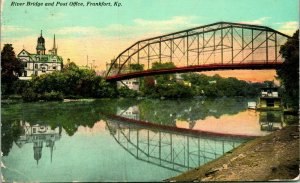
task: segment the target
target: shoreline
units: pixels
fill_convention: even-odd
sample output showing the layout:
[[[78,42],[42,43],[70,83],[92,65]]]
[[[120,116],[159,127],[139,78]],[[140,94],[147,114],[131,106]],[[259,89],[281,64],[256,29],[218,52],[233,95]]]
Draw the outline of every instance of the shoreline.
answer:
[[[299,124],[293,124],[273,133],[269,135],[252,140],[226,153],[222,156],[202,166],[179,175],[165,180],[170,182],[177,181],[257,181],[280,180],[284,181],[287,180],[299,180]]]

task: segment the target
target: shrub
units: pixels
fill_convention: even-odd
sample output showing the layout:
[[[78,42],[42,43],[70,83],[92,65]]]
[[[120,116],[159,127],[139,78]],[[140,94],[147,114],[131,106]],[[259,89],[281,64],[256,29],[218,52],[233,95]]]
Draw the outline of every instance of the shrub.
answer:
[[[122,88],[118,89],[118,92],[120,97],[129,98],[134,98],[138,96],[138,92],[134,90],[132,90],[126,87],[120,87]]]
[[[39,99],[39,98],[38,94],[34,92],[32,88],[28,88],[22,93],[22,97],[23,101],[28,102],[38,101]]]

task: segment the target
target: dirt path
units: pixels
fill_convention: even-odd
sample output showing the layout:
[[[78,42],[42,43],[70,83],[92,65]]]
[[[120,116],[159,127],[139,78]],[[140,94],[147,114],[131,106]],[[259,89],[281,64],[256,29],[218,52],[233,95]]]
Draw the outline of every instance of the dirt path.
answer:
[[[299,174],[299,128],[298,124],[293,126],[289,126],[279,131],[273,133],[267,136],[252,140],[235,149],[231,152],[227,153],[221,157],[201,167],[182,174],[178,176],[171,178],[165,181],[255,181],[280,180],[288,180],[295,179]]]

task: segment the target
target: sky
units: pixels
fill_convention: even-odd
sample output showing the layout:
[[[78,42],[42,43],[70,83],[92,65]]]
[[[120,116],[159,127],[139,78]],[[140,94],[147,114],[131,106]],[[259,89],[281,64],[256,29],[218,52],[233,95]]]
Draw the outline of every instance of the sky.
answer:
[[[122,6],[83,7],[61,6],[11,6],[13,2],[28,2],[24,0],[2,0],[1,13],[1,40],[2,46],[6,43],[12,43],[17,55],[24,48],[31,53],[35,53],[36,43],[42,29],[46,43],[46,49],[51,50],[53,43],[53,35],[56,34],[56,42],[58,45],[58,54],[62,56],[65,62],[68,58],[79,65],[86,65],[87,61],[87,54],[90,64],[93,60],[98,70],[104,70],[106,62],[109,62],[125,49],[137,41],[142,39],[182,30],[221,21],[248,23],[267,26],[291,36],[298,29],[299,19],[299,0],[182,0],[133,0],[105,1],[85,0],[77,1],[86,4],[86,2],[120,2]],[[252,72],[243,71],[225,72],[219,72],[224,76],[237,76],[245,80],[258,81],[274,78],[275,71],[250,71]],[[53,2],[53,0],[37,0],[35,1],[28,1],[42,3]],[[73,2],[73,0],[62,0],[59,2]]]

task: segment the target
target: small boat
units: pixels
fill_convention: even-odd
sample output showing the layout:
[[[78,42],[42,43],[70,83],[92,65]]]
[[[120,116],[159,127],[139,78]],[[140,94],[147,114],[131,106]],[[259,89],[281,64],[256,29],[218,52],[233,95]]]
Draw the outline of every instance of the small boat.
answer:
[[[255,110],[257,105],[256,102],[248,102],[248,109],[252,109]]]

